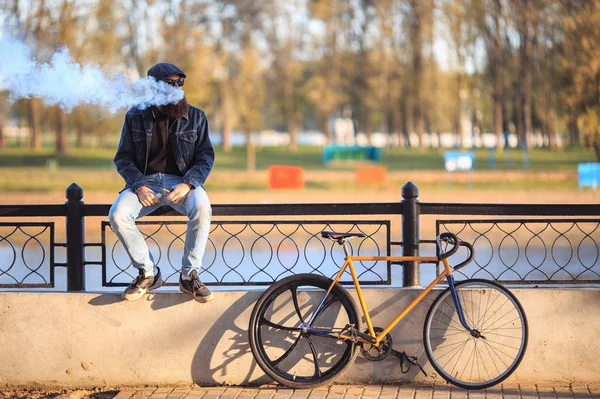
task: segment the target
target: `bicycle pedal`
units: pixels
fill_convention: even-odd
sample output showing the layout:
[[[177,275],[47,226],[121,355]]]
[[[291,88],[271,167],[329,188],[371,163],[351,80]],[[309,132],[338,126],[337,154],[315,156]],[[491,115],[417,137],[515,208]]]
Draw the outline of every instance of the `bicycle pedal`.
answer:
[[[411,366],[414,365],[418,366],[420,370],[426,377],[428,376],[421,365],[418,362],[418,358],[415,356],[411,356],[407,355],[404,351],[401,352],[394,349],[390,350],[394,355],[400,359],[400,365],[402,374],[407,374],[410,370]],[[408,364],[405,366],[405,362]]]

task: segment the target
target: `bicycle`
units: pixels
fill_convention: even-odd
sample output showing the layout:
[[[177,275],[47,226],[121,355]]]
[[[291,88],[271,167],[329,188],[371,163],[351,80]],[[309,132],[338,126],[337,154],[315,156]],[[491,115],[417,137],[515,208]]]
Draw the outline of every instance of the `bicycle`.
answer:
[[[280,384],[293,388],[309,388],[331,383],[353,364],[360,350],[365,358],[374,361],[382,360],[392,353],[411,364],[418,364],[417,359],[395,350],[389,332],[438,284],[445,278],[448,286],[432,303],[426,316],[423,329],[424,348],[431,366],[448,382],[465,389],[483,389],[500,383],[512,374],[523,358],[528,342],[528,324],[521,304],[509,290],[496,282],[480,279],[470,279],[455,283],[448,260],[462,245],[470,252],[468,258],[454,267],[455,271],[467,265],[474,258],[474,247],[451,233],[443,233],[435,239],[441,254],[433,257],[421,256],[351,256],[348,242],[350,238],[365,237],[365,234],[322,231],[322,237],[336,242],[344,248],[345,261],[334,279],[314,274],[300,274],[287,277],[271,285],[261,296],[252,311],[249,326],[249,342],[254,358],[265,373]],[[353,261],[398,261],[443,262],[444,270],[385,328],[373,327],[354,266]],[[354,299],[339,282],[346,269],[349,269],[367,327],[363,332]],[[442,242],[453,246],[443,253]],[[291,312],[287,304],[294,304]]]

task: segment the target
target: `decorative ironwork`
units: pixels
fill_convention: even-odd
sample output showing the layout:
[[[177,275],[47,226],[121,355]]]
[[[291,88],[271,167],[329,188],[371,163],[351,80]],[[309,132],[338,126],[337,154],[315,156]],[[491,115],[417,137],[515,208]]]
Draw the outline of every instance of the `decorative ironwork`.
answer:
[[[54,245],[54,223],[37,223],[0,223],[0,288],[54,288]]]
[[[437,220],[437,232],[450,231],[457,235],[463,240],[471,242],[475,248],[475,258],[471,263],[455,273],[455,277],[462,276],[466,278],[479,277],[497,280],[506,283],[533,284],[591,284],[600,282],[600,219],[508,220]],[[460,251],[455,257],[460,258]]]
[[[343,250],[334,242],[321,238],[320,231],[327,230],[364,233],[366,237],[354,242],[352,249],[359,255],[384,256],[390,254],[390,221],[342,221],[213,221],[209,235],[200,275],[201,280],[208,285],[267,285],[289,275],[301,273],[315,273],[330,277],[337,273],[344,260]],[[155,263],[160,267],[167,286],[177,286],[185,237],[186,221],[142,221],[136,223],[144,236]],[[108,222],[104,221],[102,225],[102,242],[103,286],[127,286],[137,274],[124,248],[112,231]],[[378,261],[354,263],[362,284],[390,284],[390,262]]]
[[[598,220],[586,219],[564,219],[540,221],[539,216],[600,218],[600,207],[596,204],[484,204],[426,203],[418,201],[418,188],[408,181],[401,190],[403,199],[399,202],[294,204],[212,204],[212,217],[306,217],[315,220],[322,217],[400,217],[402,225],[401,242],[390,238],[389,221],[381,222],[386,229],[368,232],[369,238],[353,242],[360,254],[375,255],[390,254],[390,247],[399,248],[402,255],[411,255],[418,251],[429,252],[430,242],[419,238],[419,224],[423,215],[449,215],[461,217],[523,217],[527,220],[454,220],[438,222],[438,228],[460,233],[463,239],[474,242],[478,254],[474,263],[461,270],[463,276],[482,276],[506,282],[565,284],[600,283]],[[107,234],[114,244],[107,243],[105,234],[102,243],[84,242],[85,220],[89,217],[107,217],[111,204],[84,204],[82,187],[74,183],[65,190],[67,202],[63,204],[24,204],[0,205],[0,218],[56,217],[65,219],[66,239],[64,243],[54,243],[54,225],[50,223],[0,223],[0,288],[23,288],[54,287],[54,267],[66,267],[67,291],[83,291],[85,287],[85,267],[93,265],[101,265],[104,285],[124,285],[131,281],[130,264],[123,262],[124,249],[116,245],[115,235]],[[209,284],[232,285],[269,284],[273,279],[304,271],[329,274],[328,268],[343,260],[343,253],[332,255],[338,249],[331,243],[323,243],[319,237],[307,240],[323,229],[344,230],[340,225],[346,224],[346,230],[363,228],[366,222],[322,221],[309,222],[301,220],[293,222],[214,222],[202,276]],[[141,222],[140,227],[157,230],[148,231],[147,236],[155,254],[160,257],[173,286],[183,245],[184,229],[183,222]],[[383,262],[372,265],[360,265],[361,282],[366,283],[391,284],[390,265]],[[402,277],[402,286],[418,286],[423,269],[418,262],[404,262],[394,278]],[[173,210],[163,207],[150,217],[181,216]],[[111,250],[111,267],[118,272],[107,280],[107,247]],[[54,260],[56,246],[64,248],[65,258],[60,264]],[[102,259],[85,259],[91,254],[99,247]],[[29,226],[48,226],[47,231],[31,232]],[[306,242],[298,238],[300,233],[307,236]],[[492,225],[486,229],[476,223]],[[422,274],[435,274],[435,270],[429,270]],[[166,239],[171,244],[161,248]],[[544,227],[532,227],[540,224],[549,223]],[[508,226],[515,224],[523,224],[517,228]],[[212,239],[223,236],[222,241]]]

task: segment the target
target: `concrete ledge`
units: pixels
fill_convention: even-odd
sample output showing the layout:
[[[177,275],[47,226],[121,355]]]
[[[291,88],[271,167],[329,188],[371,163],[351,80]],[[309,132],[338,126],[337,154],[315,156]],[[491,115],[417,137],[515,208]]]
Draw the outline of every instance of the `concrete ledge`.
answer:
[[[254,361],[248,345],[247,328],[251,310],[261,292],[229,291],[215,293],[215,300],[207,304],[199,304],[178,293],[158,293],[133,303],[121,301],[119,294],[39,293],[0,293],[0,384],[14,386],[70,386],[74,387],[182,384],[196,383],[202,385],[230,384],[235,385],[261,384],[270,382]],[[600,381],[600,341],[597,337],[600,326],[600,289],[513,289],[525,309],[530,327],[529,345],[525,358],[508,383],[592,383]],[[355,364],[338,382],[358,384],[393,383],[416,381],[426,383],[441,382],[427,361],[422,344],[422,325],[427,310],[437,292],[433,292],[391,332],[395,348],[417,356],[429,374],[426,379],[415,366],[408,374],[401,374],[398,359],[390,357],[380,362],[369,362],[359,356]],[[366,289],[366,298],[375,325],[386,325],[420,291],[411,289]]]

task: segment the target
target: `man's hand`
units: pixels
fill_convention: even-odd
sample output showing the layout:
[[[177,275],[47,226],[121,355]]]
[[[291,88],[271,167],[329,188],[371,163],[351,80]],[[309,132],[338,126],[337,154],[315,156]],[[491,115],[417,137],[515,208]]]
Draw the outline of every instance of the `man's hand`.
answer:
[[[188,194],[191,190],[191,186],[187,183],[181,183],[174,187],[172,191],[168,194],[168,197],[169,201],[174,202],[172,203],[178,204],[182,203],[186,198]]]
[[[146,186],[141,186],[137,191],[137,195],[139,200],[141,204],[145,207],[151,206],[155,204],[159,204],[160,200],[156,195],[153,190]]]

